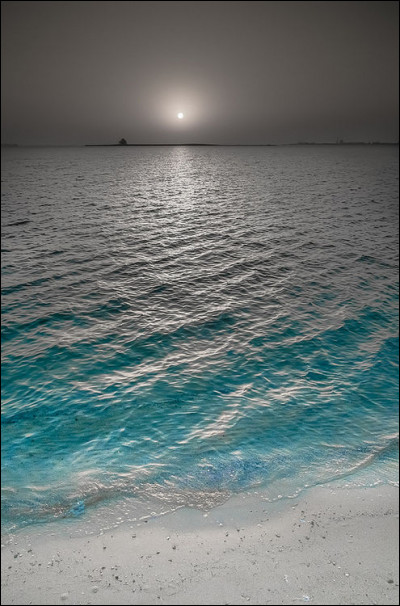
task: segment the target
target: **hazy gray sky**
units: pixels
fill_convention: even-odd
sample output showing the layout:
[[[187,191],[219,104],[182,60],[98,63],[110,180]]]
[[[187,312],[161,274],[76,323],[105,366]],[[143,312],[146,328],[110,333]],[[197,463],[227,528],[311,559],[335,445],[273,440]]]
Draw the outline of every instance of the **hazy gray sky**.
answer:
[[[398,2],[373,1],[331,2],[228,2],[168,2],[31,1],[2,1],[2,142],[25,144],[61,144],[113,142],[124,136],[130,143],[179,142],[250,143],[295,142],[299,140],[398,140]],[[184,120],[177,119],[177,112],[184,112]]]

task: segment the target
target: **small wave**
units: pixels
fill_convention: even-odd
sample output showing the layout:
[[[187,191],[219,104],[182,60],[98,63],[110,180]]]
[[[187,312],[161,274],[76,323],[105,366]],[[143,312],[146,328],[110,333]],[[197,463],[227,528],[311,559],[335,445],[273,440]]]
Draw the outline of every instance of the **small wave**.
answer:
[[[15,226],[19,226],[27,224],[31,222],[31,220],[25,219],[27,220],[22,220],[14,222],[7,224],[7,227]]]

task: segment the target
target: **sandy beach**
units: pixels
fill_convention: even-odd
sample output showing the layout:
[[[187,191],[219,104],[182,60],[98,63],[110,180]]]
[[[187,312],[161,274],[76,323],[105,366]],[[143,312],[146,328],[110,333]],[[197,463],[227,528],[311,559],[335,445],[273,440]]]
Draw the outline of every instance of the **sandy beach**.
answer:
[[[270,504],[260,494],[237,496],[206,514],[200,511],[183,509],[166,516],[144,520],[134,525],[125,523],[116,529],[99,535],[71,536],[67,533],[59,534],[52,525],[29,532],[23,530],[2,543],[2,604],[140,604],[144,605],[161,604],[276,604],[397,604],[399,596],[398,575],[398,488],[390,486],[371,488],[336,489],[325,487],[316,487],[296,499]]]

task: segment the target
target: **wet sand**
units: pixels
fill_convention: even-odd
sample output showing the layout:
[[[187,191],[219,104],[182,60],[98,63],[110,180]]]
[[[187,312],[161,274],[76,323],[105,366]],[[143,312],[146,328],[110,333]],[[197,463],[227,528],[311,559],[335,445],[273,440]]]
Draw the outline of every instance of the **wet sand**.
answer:
[[[2,540],[2,604],[143,604],[193,605],[288,604],[397,604],[399,599],[398,558],[398,487],[386,487],[344,489],[317,487],[296,498],[271,505],[259,494],[238,496],[207,513],[184,509],[160,518],[152,518],[135,525],[126,523],[103,534],[74,537],[55,529],[54,525],[17,533],[7,541]]]

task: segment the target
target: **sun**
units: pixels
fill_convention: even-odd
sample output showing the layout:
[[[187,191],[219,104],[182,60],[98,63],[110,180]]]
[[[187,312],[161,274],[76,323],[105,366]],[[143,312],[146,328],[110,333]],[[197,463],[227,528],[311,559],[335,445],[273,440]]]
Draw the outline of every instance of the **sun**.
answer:
[[[184,118],[184,114],[181,112],[180,111],[177,115],[178,119],[182,119]]]

